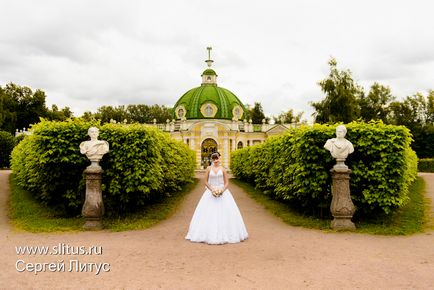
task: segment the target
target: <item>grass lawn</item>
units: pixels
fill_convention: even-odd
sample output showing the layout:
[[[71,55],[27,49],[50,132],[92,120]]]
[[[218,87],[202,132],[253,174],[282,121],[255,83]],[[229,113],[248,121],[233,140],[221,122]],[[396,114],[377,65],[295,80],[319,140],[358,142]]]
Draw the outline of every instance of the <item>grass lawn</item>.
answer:
[[[381,215],[364,221],[356,222],[356,232],[362,233],[384,235],[408,235],[422,232],[433,227],[428,224],[430,203],[425,196],[425,181],[419,176],[410,188],[410,202],[402,208],[390,215]],[[331,231],[330,220],[324,220],[300,214],[289,206],[279,201],[274,200],[249,184],[233,178],[231,181],[242,188],[255,200],[276,216],[289,225]]]
[[[69,218],[59,217],[59,214],[36,201],[29,193],[18,186],[14,180],[12,173],[10,179],[11,194],[9,200],[9,211],[8,215],[12,223],[16,229],[33,232],[83,231],[84,219],[81,217],[73,217]],[[159,201],[149,205],[140,211],[125,217],[113,218],[104,217],[103,222],[105,230],[115,231],[136,230],[146,229],[159,222],[170,217],[181,203],[185,195],[193,189],[199,180],[195,179],[193,183],[188,184],[179,192],[173,193],[170,198],[165,198]]]

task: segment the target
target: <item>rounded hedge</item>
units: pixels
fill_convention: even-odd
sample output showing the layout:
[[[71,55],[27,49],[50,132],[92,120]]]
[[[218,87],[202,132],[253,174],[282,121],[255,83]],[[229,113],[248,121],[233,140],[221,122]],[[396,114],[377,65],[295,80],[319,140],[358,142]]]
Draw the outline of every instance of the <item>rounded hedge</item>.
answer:
[[[235,151],[231,154],[231,168],[234,175],[238,178],[255,184],[260,189],[278,199],[289,201],[306,210],[324,209],[330,206],[331,200],[331,177],[330,170],[335,163],[329,152],[323,147],[327,139],[334,138],[336,125],[322,125],[316,124],[312,126],[303,126],[292,130],[286,134],[271,139],[261,144]],[[350,184],[352,198],[359,212],[367,214],[381,211],[387,213],[402,206],[407,202],[409,185],[415,180],[417,172],[417,158],[415,152],[410,148],[411,136],[409,130],[403,126],[386,125],[380,122],[376,123],[353,123],[346,125],[348,131],[346,138],[352,142],[356,151],[348,157],[345,163],[352,169]]]
[[[15,138],[11,133],[4,131],[0,131],[0,168],[9,168],[10,166],[10,156],[13,149],[15,145]]]
[[[154,199],[170,195],[170,193],[180,189],[183,184],[192,181],[195,166],[194,153],[184,144],[173,139],[168,135],[151,126],[136,124],[131,125],[117,124],[106,124],[102,126],[94,122],[88,122],[78,119],[73,121],[57,122],[43,121],[32,127],[32,135],[28,136],[17,145],[12,153],[12,169],[20,186],[31,192],[39,199],[51,206],[61,208],[70,214],[78,214],[84,201],[85,191],[85,183],[83,177],[83,171],[90,163],[86,156],[80,153],[79,146],[81,142],[89,139],[87,133],[88,127],[95,126],[100,128],[99,139],[108,141],[110,145],[110,151],[104,156],[100,164],[104,171],[103,176],[103,195],[106,214],[120,214],[136,210]]]

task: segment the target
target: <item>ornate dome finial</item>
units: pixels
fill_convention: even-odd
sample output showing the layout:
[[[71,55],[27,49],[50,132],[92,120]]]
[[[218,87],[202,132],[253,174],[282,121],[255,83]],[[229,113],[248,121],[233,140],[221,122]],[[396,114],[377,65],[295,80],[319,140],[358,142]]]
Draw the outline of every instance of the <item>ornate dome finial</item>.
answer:
[[[217,76],[216,72],[212,69],[210,68],[213,62],[213,60],[211,60],[211,53],[212,47],[207,47],[208,53],[208,60],[205,61],[207,64],[209,68],[206,69],[202,74],[202,85],[217,85]]]
[[[211,66],[213,62],[213,59],[212,61],[210,56],[212,48],[213,47],[207,47],[208,53],[208,60],[204,61],[207,63],[208,67],[212,67]]]

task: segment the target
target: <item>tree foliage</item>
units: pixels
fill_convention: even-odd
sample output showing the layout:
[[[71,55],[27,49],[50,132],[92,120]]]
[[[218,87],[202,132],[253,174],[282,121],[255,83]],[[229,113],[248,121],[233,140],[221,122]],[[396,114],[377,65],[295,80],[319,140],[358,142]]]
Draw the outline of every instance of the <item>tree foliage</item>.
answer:
[[[60,110],[59,109],[57,105],[53,104],[51,108],[51,110],[47,110],[46,117],[46,119],[56,121],[54,120],[60,121],[64,121],[70,118],[73,118],[73,114],[69,107],[66,107]]]
[[[353,80],[351,73],[349,70],[344,71],[337,68],[337,62],[333,57],[329,62],[330,70],[329,77],[319,82],[319,84],[322,90],[326,95],[325,99],[319,102],[312,103],[312,105],[316,111],[315,121],[319,123],[328,123],[343,122],[347,123],[357,119],[360,115],[360,109],[358,102],[364,93],[362,88]]]
[[[424,159],[419,159],[418,162],[418,170],[421,172],[430,172],[434,173],[434,158],[428,158]]]
[[[38,123],[41,117],[53,120],[63,120],[72,117],[72,113],[68,107],[66,107],[59,111],[56,105],[53,105],[52,110],[49,110],[46,106],[46,96],[45,92],[39,89],[35,91],[28,87],[24,86],[20,86],[13,83],[10,83],[3,87],[0,86],[0,129],[13,133],[18,129],[28,128],[32,124]]]
[[[303,117],[304,112],[300,112],[296,114],[294,113],[293,109],[289,109],[288,111],[284,112],[283,112],[276,117],[275,115],[273,118],[276,124],[277,123],[287,123],[285,124],[292,123],[300,123],[301,121],[302,115]]]
[[[86,112],[83,114],[82,118],[89,121],[92,120],[99,120],[103,123],[107,123],[114,119],[117,122],[138,123],[152,123],[155,119],[157,123],[165,123],[167,119],[172,119],[172,113],[171,109],[164,106],[156,105],[149,105],[140,104],[136,105],[132,105],[124,106],[126,105],[114,106],[103,106],[99,108],[96,113]]]
[[[415,141],[411,145],[419,157],[423,158],[434,157],[434,91],[431,89],[426,97],[421,93],[417,93],[411,96],[407,96],[403,101],[396,101],[389,87],[380,84],[376,82],[371,86],[369,93],[365,95],[362,88],[355,83],[349,70],[345,71],[338,70],[335,58],[329,61],[330,69],[330,73],[327,79],[318,82],[326,96],[322,101],[310,104],[315,108],[315,122],[320,123],[351,122],[349,121],[362,120],[368,122],[372,120],[381,120],[387,124],[403,125],[410,129]]]
[[[253,124],[262,124],[262,120],[266,119],[261,103],[257,102],[255,102],[254,105],[254,107],[250,109],[249,114],[250,119],[251,119]]]
[[[390,114],[389,123],[403,125],[410,129],[411,132],[415,141],[412,145],[412,148],[416,151],[419,158],[427,158],[434,157],[434,91],[431,90],[426,97],[420,93],[407,97],[401,102],[392,102],[390,105]]]
[[[395,97],[392,95],[390,87],[384,86],[376,82],[372,86],[367,96],[362,95],[359,101],[360,107],[360,116],[363,120],[367,121],[376,120],[381,120],[386,123],[390,114],[390,103],[395,100]]]
[[[6,95],[10,96],[13,104],[13,108],[16,114],[15,127],[13,128],[28,128],[30,124],[38,123],[39,117],[47,115],[46,114],[47,109],[45,103],[46,94],[41,90],[37,90],[34,92],[28,87],[24,86],[22,87],[12,83],[10,83],[5,86],[4,91]]]
[[[10,166],[10,155],[15,145],[15,140],[14,136],[10,133],[5,131],[0,131],[0,168],[9,168]]]
[[[428,125],[432,125],[434,121],[434,91],[431,90],[426,98],[422,93],[417,93],[414,95],[406,97],[402,102],[395,102],[391,103],[390,107],[391,113],[391,123],[397,124],[404,125],[410,128],[418,127],[422,127]]]

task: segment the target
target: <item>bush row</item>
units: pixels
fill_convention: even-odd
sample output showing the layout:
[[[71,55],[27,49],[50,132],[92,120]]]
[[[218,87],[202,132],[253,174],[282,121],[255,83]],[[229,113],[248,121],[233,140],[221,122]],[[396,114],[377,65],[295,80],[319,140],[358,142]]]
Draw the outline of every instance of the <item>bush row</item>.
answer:
[[[434,172],[434,159],[432,158],[428,158],[424,159],[419,159],[418,162],[418,171],[423,172]]]
[[[329,152],[323,147],[327,139],[334,138],[336,125],[317,125],[311,126],[305,126],[294,129],[286,134],[267,140],[265,143],[235,151],[231,154],[231,170],[236,177],[254,184],[265,193],[282,200],[288,201],[307,210],[329,208],[331,201],[331,177],[330,170],[335,163]],[[417,158],[415,152],[410,148],[411,136],[408,129],[402,126],[394,126],[381,123],[353,123],[346,125],[348,131],[346,138],[354,144],[355,152],[347,158],[346,163],[352,170],[350,185],[352,198],[359,211],[366,214],[381,211],[386,213],[405,204],[408,199],[408,187],[416,177],[417,171]]]
[[[136,210],[152,200],[167,195],[171,192],[178,190],[183,184],[192,180],[195,166],[194,153],[183,143],[173,140],[168,134],[146,125],[138,125],[106,124],[101,127],[96,122],[75,121],[55,122],[43,121],[32,128],[33,135],[28,136],[17,145],[12,153],[12,169],[20,186],[31,192],[39,199],[51,206],[61,208],[70,214],[78,214],[84,201],[85,191],[85,183],[83,179],[83,171],[90,163],[86,156],[80,153],[79,144],[83,141],[88,140],[87,131],[89,127],[94,126],[100,127],[99,139],[108,141],[110,145],[110,151],[103,158],[100,164],[104,171],[103,176],[103,196],[107,214],[119,214]]]

